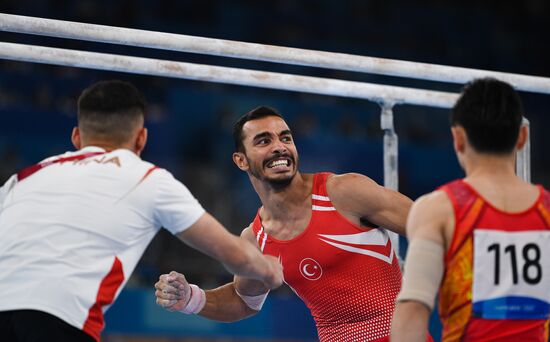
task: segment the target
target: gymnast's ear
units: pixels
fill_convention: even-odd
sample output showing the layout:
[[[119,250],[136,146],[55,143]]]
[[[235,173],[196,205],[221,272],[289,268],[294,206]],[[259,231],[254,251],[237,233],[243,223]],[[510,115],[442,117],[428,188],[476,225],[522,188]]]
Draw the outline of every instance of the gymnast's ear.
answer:
[[[451,127],[451,131],[453,138],[453,145],[456,153],[464,153],[465,148],[467,140],[466,133],[463,127],[462,127],[458,125],[455,125]]]
[[[232,158],[237,167],[242,170],[246,172],[249,168],[248,162],[243,152],[234,152],[232,156]]]
[[[520,128],[518,138],[516,145],[516,149],[518,150],[522,149],[527,141],[529,132],[528,133],[528,129],[527,125],[522,125]]]

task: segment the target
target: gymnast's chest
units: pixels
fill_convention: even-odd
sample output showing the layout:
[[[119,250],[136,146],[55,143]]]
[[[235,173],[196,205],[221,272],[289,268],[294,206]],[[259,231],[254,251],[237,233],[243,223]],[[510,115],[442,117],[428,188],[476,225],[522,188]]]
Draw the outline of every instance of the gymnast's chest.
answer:
[[[314,282],[334,276],[343,268],[348,267],[350,263],[356,262],[362,255],[350,251],[350,245],[353,245],[353,241],[366,231],[345,221],[337,220],[322,220],[312,218],[310,225],[305,229],[303,233],[290,240],[284,241],[271,238],[266,239],[263,252],[278,257],[283,266],[285,281],[292,286],[305,282]]]

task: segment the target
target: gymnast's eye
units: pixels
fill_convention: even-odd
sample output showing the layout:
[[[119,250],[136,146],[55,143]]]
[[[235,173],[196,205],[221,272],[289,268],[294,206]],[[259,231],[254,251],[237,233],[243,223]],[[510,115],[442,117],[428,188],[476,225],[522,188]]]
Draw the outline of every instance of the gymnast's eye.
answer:
[[[292,136],[290,135],[285,135],[283,136],[279,139],[283,142],[291,142],[292,140]]]

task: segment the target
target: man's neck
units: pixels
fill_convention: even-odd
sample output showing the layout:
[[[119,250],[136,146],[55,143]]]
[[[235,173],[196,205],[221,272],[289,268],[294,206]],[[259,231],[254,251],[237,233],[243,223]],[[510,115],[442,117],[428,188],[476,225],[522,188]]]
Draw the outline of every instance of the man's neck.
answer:
[[[478,154],[471,156],[465,164],[465,170],[468,180],[488,180],[498,182],[517,179],[515,171],[515,160],[513,156],[501,156]]]
[[[251,178],[252,183],[261,200],[263,206],[262,213],[262,220],[275,220],[279,221],[292,220],[307,213],[307,209],[311,206],[311,202],[310,198],[313,184],[313,174],[302,174],[298,172],[287,187],[281,189],[277,189],[267,183],[257,179]]]
[[[80,149],[93,146],[94,147],[98,147],[103,149],[107,152],[110,152],[119,149],[127,149],[135,153],[136,152],[127,146],[123,146],[116,144],[111,143],[109,142],[95,141],[92,141],[84,143],[83,144]]]
[[[488,202],[493,206],[502,211],[516,213],[525,211],[533,205],[540,194],[539,189],[518,177],[515,172],[515,160],[514,156],[479,156],[476,160],[468,159],[469,163],[465,163],[467,175],[465,181],[469,184]]]

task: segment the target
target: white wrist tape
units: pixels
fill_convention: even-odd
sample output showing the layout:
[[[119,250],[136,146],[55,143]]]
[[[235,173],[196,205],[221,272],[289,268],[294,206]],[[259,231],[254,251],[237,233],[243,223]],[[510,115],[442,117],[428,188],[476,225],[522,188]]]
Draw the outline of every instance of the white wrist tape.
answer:
[[[184,308],[179,311],[186,314],[196,314],[201,311],[204,307],[206,303],[206,296],[204,290],[193,284],[189,284],[191,291],[190,299],[187,304]]]
[[[397,297],[397,301],[404,301],[411,300],[425,304],[431,311],[434,306],[435,297],[438,291],[444,272],[444,249],[442,245],[434,241],[423,239],[413,239],[410,243],[405,261],[403,285],[401,291]]]
[[[269,291],[263,294],[262,294],[255,296],[248,296],[240,294],[235,288],[235,290],[236,294],[242,299],[249,308],[256,311],[260,311],[268,295]]]

